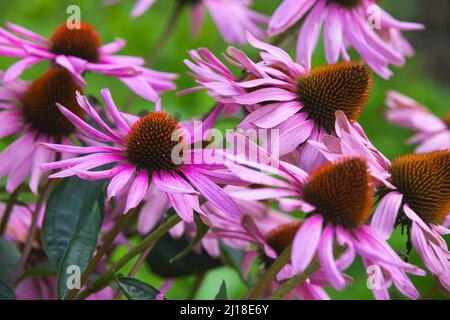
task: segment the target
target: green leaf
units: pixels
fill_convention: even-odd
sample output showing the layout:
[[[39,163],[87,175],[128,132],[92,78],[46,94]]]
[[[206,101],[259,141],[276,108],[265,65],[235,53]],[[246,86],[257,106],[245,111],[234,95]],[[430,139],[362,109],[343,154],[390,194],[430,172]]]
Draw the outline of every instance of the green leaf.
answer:
[[[47,202],[46,211],[43,223],[42,234],[42,238],[44,249],[50,259],[55,267],[57,269],[71,239],[86,215],[90,213],[95,203],[102,192],[106,181],[84,181],[77,177],[70,177],[60,182],[50,196]]]
[[[220,287],[219,291],[215,297],[215,300],[228,300],[228,297],[226,284],[225,280],[223,280]]]
[[[0,281],[0,300],[16,300],[15,294],[13,290],[8,286],[8,284],[1,280]]]
[[[1,279],[8,283],[11,281],[15,273],[17,265],[19,261],[20,257],[20,253],[14,244],[0,237],[0,279]]]
[[[219,259],[210,257],[205,250],[202,250],[200,254],[194,251],[189,252],[186,256],[169,264],[169,260],[189,245],[189,241],[184,237],[178,239],[174,239],[168,234],[166,234],[157,242],[147,258],[146,262],[154,273],[164,278],[171,278],[203,273],[209,270],[223,265],[223,262]]]
[[[49,262],[45,262],[43,263],[31,268],[27,268],[17,281],[19,282],[19,283],[25,279],[29,278],[42,277],[46,277],[55,276],[58,274],[57,273],[53,268],[52,264]]]
[[[58,296],[61,300],[69,290],[68,283],[75,274],[68,271],[70,266],[75,266],[79,267],[80,275],[85,271],[97,246],[98,235],[101,229],[103,218],[102,206],[101,203],[105,201],[99,201],[84,218],[77,228],[74,234],[71,238],[68,244],[67,249],[61,261],[58,271],[58,279],[57,283],[58,291]]]
[[[194,238],[186,248],[174,257],[168,261],[170,262],[168,263],[172,263],[184,257],[194,249],[196,245],[200,242],[207,233],[209,231],[209,227],[203,223],[199,216],[195,214],[195,220],[197,228],[197,232]]]
[[[155,300],[160,293],[157,289],[135,278],[129,277],[120,276],[115,275],[116,282],[117,282],[120,289],[125,296],[130,300]]]

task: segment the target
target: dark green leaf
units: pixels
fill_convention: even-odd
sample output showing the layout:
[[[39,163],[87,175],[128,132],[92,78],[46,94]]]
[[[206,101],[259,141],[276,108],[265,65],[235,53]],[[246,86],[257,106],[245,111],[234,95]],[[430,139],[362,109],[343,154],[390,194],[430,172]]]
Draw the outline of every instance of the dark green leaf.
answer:
[[[67,281],[73,279],[74,273],[69,271],[68,267],[75,266],[79,267],[80,273],[81,274],[85,271],[94,252],[97,246],[97,240],[101,227],[103,219],[103,214],[99,201],[90,211],[88,215],[84,217],[82,221],[77,228],[74,234],[71,238],[68,244],[67,249],[61,261],[58,271],[58,280],[57,284],[58,288],[58,297],[62,299],[69,290]]]
[[[0,279],[4,280],[5,282],[9,283],[12,279],[16,270],[17,265],[20,258],[20,253],[14,244],[0,237]]]
[[[154,273],[164,278],[171,278],[203,273],[209,270],[224,265],[220,259],[210,257],[203,249],[200,254],[196,252],[190,252],[184,257],[170,264],[169,260],[189,245],[189,241],[185,238],[173,239],[170,235],[166,234],[159,240],[151,251],[146,261]]]
[[[207,233],[209,231],[209,227],[203,223],[198,215],[195,215],[195,220],[197,228],[197,232],[194,238],[186,248],[170,260],[169,263],[172,263],[184,257],[194,249],[196,245],[200,242]]]
[[[117,282],[120,289],[125,296],[130,300],[155,300],[157,296],[160,292],[153,287],[135,278],[120,276],[115,275],[116,282]]]
[[[0,300],[16,300],[16,298],[14,292],[8,285],[8,284],[1,280],[0,281]]]
[[[70,240],[74,234],[86,215],[91,212],[94,205],[102,191],[105,183],[104,181],[86,181],[82,180],[77,177],[70,177],[62,181],[51,194],[47,203],[42,232],[42,239],[45,251],[56,268],[57,268],[66,250]]]
[[[57,274],[50,262],[45,262],[34,267],[26,269],[23,274],[22,274],[18,280],[18,282],[19,282],[27,278],[44,277],[56,276]]]
[[[220,287],[219,291],[215,297],[215,300],[228,300],[228,297],[226,284],[225,280],[223,280]]]

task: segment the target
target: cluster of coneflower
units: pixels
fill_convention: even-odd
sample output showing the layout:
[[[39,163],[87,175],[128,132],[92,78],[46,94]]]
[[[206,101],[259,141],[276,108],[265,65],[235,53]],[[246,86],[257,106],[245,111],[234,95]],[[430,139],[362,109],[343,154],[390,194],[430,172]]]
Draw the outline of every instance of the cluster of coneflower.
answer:
[[[352,280],[345,272],[359,255],[373,283],[370,287],[376,299],[388,299],[391,285],[411,300],[421,297],[410,278],[428,273],[408,261],[409,252],[415,250],[444,293],[450,290],[450,255],[443,236],[449,233],[450,193],[450,128],[448,118],[438,119],[412,99],[395,92],[389,92],[387,117],[390,121],[417,131],[411,142],[420,144],[416,153],[389,160],[369,140],[358,122],[373,88],[373,71],[386,79],[390,76],[389,64],[401,65],[412,50],[399,31],[420,29],[422,25],[398,21],[381,10],[381,30],[370,29],[366,23],[368,6],[377,6],[374,0],[346,1],[284,1],[270,20],[250,10],[248,1],[180,1],[180,7],[191,6],[194,12],[207,7],[225,39],[232,42],[247,42],[260,52],[254,59],[235,47],[228,47],[225,64],[205,47],[189,52],[192,59],[185,61],[198,86],[186,92],[205,89],[215,101],[215,107],[204,117],[200,135],[193,121],[180,122],[163,110],[159,94],[175,88],[173,81],[177,75],[149,70],[143,58],[115,55],[125,45],[122,40],[103,45],[95,29],[85,22],[73,30],[62,24],[49,39],[11,23],[0,29],[0,56],[21,58],[1,75],[0,101],[0,138],[11,136],[16,139],[0,154],[0,177],[7,177],[5,191],[10,194],[10,201],[0,206],[1,232],[25,249],[14,280],[17,297],[24,291],[32,292],[30,280],[20,281],[23,270],[34,262],[29,258],[31,247],[49,254],[36,236],[46,218],[45,204],[49,193],[71,175],[89,181],[106,179],[105,215],[102,230],[107,235],[96,256],[83,271],[82,292],[68,291],[59,298],[85,298],[97,291],[97,298],[116,298],[108,282],[88,277],[95,269],[107,279],[117,268],[104,267],[98,262],[110,262],[106,253],[123,240],[124,216],[139,214],[136,230],[146,237],[124,257],[132,258],[144,248],[147,255],[153,244],[148,241],[169,231],[174,237],[186,237],[211,256],[219,257],[221,243],[244,252],[242,272],[245,278],[253,264],[260,264],[258,280],[247,298],[328,299],[327,286],[343,291]],[[138,95],[156,103],[153,110],[141,117],[120,111],[107,88],[101,91],[104,106],[83,96],[88,71],[116,77]],[[269,147],[245,138],[247,149],[222,150],[206,147],[207,131],[213,127],[218,117],[241,117],[237,129],[276,132],[279,140]],[[261,41],[264,33],[258,26],[269,20],[269,35],[289,33],[302,16],[296,62],[280,47]],[[311,69],[311,57],[318,40],[323,23],[327,65]],[[51,62],[49,70],[32,82],[19,80],[22,71],[44,60]],[[38,198],[37,202],[24,207],[17,204],[25,182]],[[396,228],[403,230],[407,249],[391,247],[388,241]],[[175,162],[173,150],[180,144],[189,147],[176,154],[184,160],[214,156],[215,163],[185,161]],[[47,298],[54,298],[57,285],[53,277],[41,277],[37,286],[49,286]],[[140,0],[134,12],[140,15],[155,2]],[[351,46],[359,53],[362,62],[351,61],[346,50]],[[249,159],[245,154],[249,149],[256,150],[259,157]],[[229,65],[240,69],[238,73],[230,72]],[[228,15],[223,10],[228,9],[240,14]],[[226,137],[231,140],[241,137],[236,134]],[[208,227],[208,232],[199,232],[200,227]],[[164,285],[159,299],[169,287]],[[176,130],[182,133],[174,139]]]

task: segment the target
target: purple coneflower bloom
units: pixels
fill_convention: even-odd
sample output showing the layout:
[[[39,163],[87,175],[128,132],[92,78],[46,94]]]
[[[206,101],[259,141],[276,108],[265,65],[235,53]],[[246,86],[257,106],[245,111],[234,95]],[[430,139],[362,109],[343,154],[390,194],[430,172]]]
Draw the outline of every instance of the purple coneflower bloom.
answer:
[[[209,11],[224,40],[229,43],[246,44],[245,32],[248,31],[256,35],[261,38],[265,37],[265,33],[261,30],[260,26],[268,23],[269,18],[251,9],[252,0],[177,0],[191,5],[191,29],[194,37],[197,35],[203,20],[205,7]],[[142,15],[154,4],[156,0],[138,0],[132,11],[132,16],[135,17]],[[107,0],[106,2],[111,4],[119,0]]]
[[[425,107],[414,100],[395,91],[389,91],[386,103],[389,109],[386,113],[387,119],[391,122],[400,126],[408,128],[417,132],[415,135],[408,140],[408,144],[420,144],[415,151],[418,153],[425,153],[438,150],[450,149],[450,112],[442,120],[434,115]]]
[[[239,129],[258,128],[279,130],[279,143],[278,147],[280,155],[285,155],[300,147],[299,163],[301,168],[308,171],[325,162],[320,153],[305,142],[309,140],[321,141],[325,134],[334,133],[335,111],[342,110],[350,121],[361,130],[355,122],[359,117],[369,97],[372,85],[372,74],[366,66],[353,62],[343,62],[333,65],[329,65],[307,71],[300,65],[294,62],[286,52],[280,48],[261,42],[248,33],[249,42],[260,51],[261,62],[252,62],[242,51],[231,47],[227,51],[230,57],[226,59],[246,72],[240,81],[212,53],[205,49],[189,52],[196,63],[186,60],[185,62],[195,74],[193,76],[201,86],[187,90],[189,91],[206,88],[211,96],[227,106],[227,110],[235,110],[237,106],[245,107],[249,113],[239,125]]]
[[[211,229],[202,240],[202,245],[211,256],[220,256],[219,240],[233,248],[244,251],[242,270],[242,277],[247,278],[252,263],[258,256],[266,269],[292,241],[295,234],[300,225],[299,221],[289,215],[273,209],[260,201],[233,198],[245,214],[243,218],[231,217],[207,202],[201,208],[207,213],[212,225]],[[320,300],[328,300],[329,297],[322,287],[331,285],[323,278],[323,273],[319,270],[287,295],[287,299]],[[267,297],[278,288],[281,282],[290,278],[296,274],[292,272],[292,267],[288,265],[278,274],[276,279],[265,293]],[[247,189],[243,187],[227,186],[225,191],[235,195]],[[191,238],[196,233],[192,232]]]
[[[404,65],[405,57],[411,56],[414,52],[407,40],[401,35],[401,31],[419,30],[424,28],[422,24],[398,21],[378,6],[375,0],[284,0],[272,16],[269,25],[269,36],[282,33],[305,17],[304,21],[301,27],[297,45],[297,57],[299,62],[310,68],[312,55],[319,39],[322,25],[324,25],[324,41],[326,58],[329,63],[336,63],[341,55],[344,60],[351,60],[346,50],[349,46],[353,47],[370,67],[382,77],[388,78],[393,74],[388,68],[389,63],[398,66]]]
[[[285,163],[274,160],[272,167],[253,161],[247,161],[228,155],[231,161],[227,164],[233,173],[245,181],[266,187],[253,189],[233,195],[242,199],[253,200],[276,199],[284,211],[300,210],[308,215],[294,236],[291,258],[292,270],[297,274],[304,272],[317,254],[321,269],[326,278],[336,289],[341,290],[346,286],[346,280],[340,271],[351,265],[357,253],[361,256],[366,267],[377,267],[377,285],[371,289],[377,299],[388,299],[388,290],[392,283],[405,295],[414,299],[418,299],[418,293],[407,276],[406,272],[418,275],[424,275],[424,271],[401,260],[392,248],[371,227],[364,224],[369,216],[372,203],[373,190],[370,185],[370,178],[366,162],[361,158],[347,158],[334,163],[325,164],[309,175],[301,170]],[[334,242],[346,249],[339,258],[334,256]],[[237,162],[241,165],[235,165],[230,162]],[[275,173],[276,176],[271,176],[267,173]],[[274,164],[278,169],[274,171]]]
[[[125,46],[125,41],[122,39],[103,45],[97,32],[93,27],[86,23],[81,23],[79,29],[71,29],[65,24],[61,25],[53,34],[49,40],[23,27],[8,22],[5,29],[0,27],[0,55],[8,57],[20,58],[20,60],[11,66],[5,73],[3,82],[8,82],[17,78],[26,69],[41,61],[48,60],[53,63],[64,67],[74,76],[81,85],[87,85],[82,75],[87,71],[115,77],[121,81],[137,94],[146,99],[156,102],[160,93],[175,88],[173,81],[177,76],[173,74],[158,72],[144,67],[145,61],[142,57],[114,55]]]
[[[75,175],[87,180],[106,179],[111,179],[107,192],[108,200],[117,195],[130,183],[125,209],[125,213],[139,205],[147,193],[149,187],[158,189],[160,198],[166,196],[168,202],[185,222],[193,222],[193,211],[202,213],[197,196],[201,195],[209,201],[229,214],[236,216],[242,215],[238,206],[212,180],[220,180],[223,175],[219,171],[216,175],[210,165],[181,162],[180,164],[175,163],[172,156],[173,150],[182,143],[186,145],[193,143],[193,135],[187,135],[189,129],[183,130],[182,125],[162,110],[159,101],[154,111],[140,118],[120,113],[114,104],[109,90],[103,89],[101,94],[114,124],[114,129],[104,122],[97,112],[93,109],[85,97],[77,95],[81,108],[100,126],[100,130],[96,129],[76,116],[64,106],[59,105],[61,112],[77,127],[87,136],[98,143],[92,142],[88,147],[75,147],[66,145],[50,144],[44,144],[47,148],[57,151],[83,155],[83,156],[45,164],[40,167],[44,170],[64,169],[50,176],[52,178],[59,178]],[[185,151],[184,149],[176,153],[184,159],[190,158],[194,155],[207,153],[207,149],[194,149]],[[100,169],[100,171],[89,171],[106,165],[113,165],[110,169]],[[179,135],[173,138],[177,131]],[[150,211],[145,214],[155,214]]]
[[[445,221],[450,211],[450,149],[424,154],[418,154],[402,156],[392,161],[389,170],[391,176],[390,181],[393,186],[379,189],[380,202],[373,217],[371,226],[385,239],[389,238],[395,226],[400,226],[408,231],[408,244],[411,239],[412,244],[422,258],[427,268],[435,275],[446,290],[450,292],[450,255],[446,242],[442,237],[450,232],[446,226]]]
[[[38,147],[38,143],[53,143],[60,142],[68,145],[72,145],[72,137],[83,138],[76,131],[74,127],[57,108],[56,103],[63,103],[77,117],[83,117],[84,111],[78,106],[75,96],[76,91],[81,89],[67,70],[61,67],[54,67],[48,71],[32,83],[19,80],[7,82],[1,81],[3,87],[0,88],[0,138],[21,135],[0,153],[0,177],[8,176],[6,190],[11,193],[30,176],[29,186],[32,192],[37,194],[40,181],[43,176],[39,166],[43,163],[56,160],[57,152]]]

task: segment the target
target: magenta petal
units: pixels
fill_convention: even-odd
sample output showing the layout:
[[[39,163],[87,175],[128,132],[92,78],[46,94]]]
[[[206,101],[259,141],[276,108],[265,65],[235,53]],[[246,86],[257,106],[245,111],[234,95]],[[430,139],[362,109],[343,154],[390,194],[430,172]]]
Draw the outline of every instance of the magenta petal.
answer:
[[[238,217],[242,217],[243,213],[236,203],[220,188],[205,176],[199,173],[192,167],[184,167],[183,172],[193,186],[209,201],[219,209],[228,214],[232,216]]]
[[[107,199],[108,201],[113,197],[120,193],[130,180],[133,175],[134,174],[136,169],[133,166],[129,165],[122,165],[123,170],[118,173],[111,181],[108,186],[107,191]]]
[[[298,231],[293,241],[293,244],[291,257],[292,265],[296,273],[303,273],[312,261],[318,247],[322,232],[323,217],[319,214],[317,214],[304,221],[304,222]]]
[[[148,189],[148,175],[146,171],[140,171],[134,180],[130,188],[130,190],[128,194],[127,202],[125,210],[125,213],[127,213],[132,209],[139,205],[141,201],[144,197]]]
[[[323,270],[331,284],[338,290],[342,290],[345,286],[346,282],[337,267],[334,258],[333,250],[334,234],[334,228],[330,223],[325,229],[320,240],[318,248],[318,253],[321,269]]]
[[[392,191],[382,198],[373,216],[371,223],[371,227],[378,232],[378,233],[383,239],[387,240],[390,236],[394,228],[395,222],[403,199],[403,195],[398,192]]]

